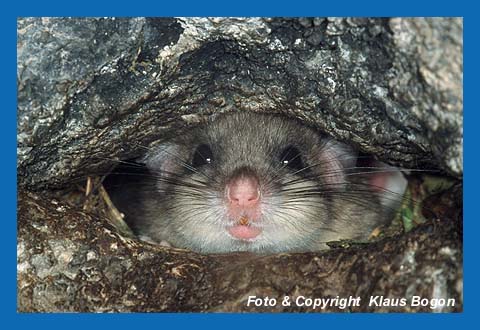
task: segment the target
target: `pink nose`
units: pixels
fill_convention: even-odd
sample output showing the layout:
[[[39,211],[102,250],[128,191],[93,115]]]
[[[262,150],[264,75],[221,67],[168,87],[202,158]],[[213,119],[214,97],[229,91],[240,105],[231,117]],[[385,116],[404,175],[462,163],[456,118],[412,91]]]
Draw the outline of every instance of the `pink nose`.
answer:
[[[255,177],[247,176],[243,176],[235,179],[227,185],[227,197],[230,203],[236,206],[247,207],[256,205],[259,200],[259,186],[258,182]]]

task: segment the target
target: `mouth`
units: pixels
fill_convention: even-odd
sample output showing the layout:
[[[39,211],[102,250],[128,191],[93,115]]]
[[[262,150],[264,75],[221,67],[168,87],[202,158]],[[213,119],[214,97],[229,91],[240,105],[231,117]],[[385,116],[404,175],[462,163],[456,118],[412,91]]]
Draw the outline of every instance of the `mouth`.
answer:
[[[233,238],[246,241],[252,241],[260,235],[262,231],[260,228],[254,227],[249,225],[239,224],[235,224],[235,225],[228,228],[227,230],[228,232]]]

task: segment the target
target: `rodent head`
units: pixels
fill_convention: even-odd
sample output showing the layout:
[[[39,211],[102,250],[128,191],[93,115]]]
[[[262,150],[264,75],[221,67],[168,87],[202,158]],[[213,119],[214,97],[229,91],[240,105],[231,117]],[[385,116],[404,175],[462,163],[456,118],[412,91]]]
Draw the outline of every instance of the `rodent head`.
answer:
[[[144,161],[151,172],[157,176],[156,192],[147,204],[147,219],[145,234],[157,241],[166,240],[176,246],[203,252],[225,252],[238,251],[269,252],[319,250],[329,240],[352,238],[371,230],[371,225],[351,218],[353,214],[375,218],[371,223],[376,223],[378,217],[368,210],[359,215],[359,203],[345,192],[349,183],[346,174],[356,163],[356,154],[352,149],[295,121],[282,117],[249,113],[219,115],[216,119],[177,138],[153,148],[145,157]]]

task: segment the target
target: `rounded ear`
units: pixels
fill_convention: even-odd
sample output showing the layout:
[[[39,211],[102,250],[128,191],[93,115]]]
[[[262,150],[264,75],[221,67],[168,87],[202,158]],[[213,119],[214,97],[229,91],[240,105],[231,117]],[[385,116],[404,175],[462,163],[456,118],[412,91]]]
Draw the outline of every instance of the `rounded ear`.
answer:
[[[370,166],[376,168],[373,172],[366,175],[368,182],[371,186],[373,191],[377,192],[379,195],[380,201],[382,205],[390,209],[395,209],[399,207],[408,184],[407,180],[401,171],[397,168],[376,160],[373,160]]]
[[[147,167],[150,171],[158,175],[164,176],[168,176],[174,173],[178,173],[180,169],[184,166],[185,159],[181,154],[181,149],[178,145],[171,143],[164,143],[154,147],[150,149],[147,153],[141,160]]]
[[[327,185],[331,185],[332,188],[341,189],[345,188],[346,179],[345,172],[351,170],[355,167],[358,155],[358,154],[352,147],[332,139],[329,139],[323,144],[319,153],[319,161],[321,165],[322,173],[322,177]]]

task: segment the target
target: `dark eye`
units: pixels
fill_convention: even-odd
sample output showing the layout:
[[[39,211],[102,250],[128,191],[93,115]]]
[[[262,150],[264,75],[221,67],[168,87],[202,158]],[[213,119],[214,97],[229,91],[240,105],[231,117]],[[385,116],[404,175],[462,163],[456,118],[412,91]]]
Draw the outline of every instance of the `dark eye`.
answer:
[[[204,165],[210,164],[213,160],[213,154],[211,149],[208,145],[204,144],[202,144],[197,147],[193,156],[192,162],[192,166],[195,167],[200,167]]]
[[[301,170],[305,168],[305,166],[302,159],[300,151],[296,148],[292,146],[287,146],[282,152],[280,156],[281,165],[297,171]]]

